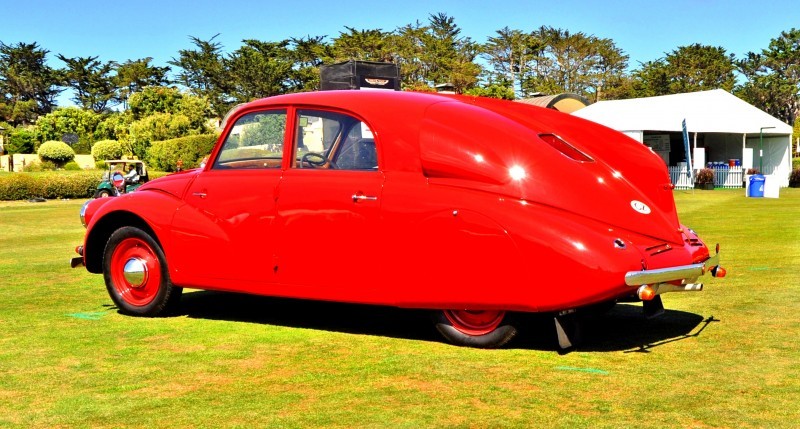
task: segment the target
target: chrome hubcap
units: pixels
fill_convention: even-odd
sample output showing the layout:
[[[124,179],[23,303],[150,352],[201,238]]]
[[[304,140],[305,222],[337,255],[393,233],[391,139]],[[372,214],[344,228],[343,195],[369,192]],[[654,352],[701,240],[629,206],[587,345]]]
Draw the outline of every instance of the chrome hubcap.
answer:
[[[142,287],[146,283],[148,275],[147,266],[144,260],[137,258],[131,258],[124,264],[123,274],[126,281],[134,288]]]

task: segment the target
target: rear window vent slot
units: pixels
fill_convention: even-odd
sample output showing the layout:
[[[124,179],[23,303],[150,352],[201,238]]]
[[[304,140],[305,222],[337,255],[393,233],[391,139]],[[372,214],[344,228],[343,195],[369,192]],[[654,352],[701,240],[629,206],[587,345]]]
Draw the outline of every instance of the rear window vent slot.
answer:
[[[554,134],[540,134],[539,137],[545,142],[569,158],[581,162],[594,162],[593,158],[592,158],[564,140],[560,137]]]
[[[687,239],[686,241],[689,245],[697,247],[700,247],[704,245],[699,239],[693,238],[689,238],[691,239]]]
[[[653,256],[672,250],[672,248],[669,244],[665,243],[664,243],[646,248],[645,251],[650,252],[651,252],[650,255]]]

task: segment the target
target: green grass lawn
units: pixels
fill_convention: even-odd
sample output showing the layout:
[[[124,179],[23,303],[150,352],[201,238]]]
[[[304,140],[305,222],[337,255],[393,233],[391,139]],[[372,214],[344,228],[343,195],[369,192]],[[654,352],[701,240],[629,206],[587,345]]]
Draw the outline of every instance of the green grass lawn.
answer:
[[[752,428],[797,427],[800,420],[800,321],[800,189],[781,189],[781,199],[747,199],[742,190],[676,191],[681,219],[710,244],[720,242],[728,277],[707,281],[705,292],[664,295],[666,315],[650,322],[641,318],[639,305],[623,304],[587,325],[581,349],[561,356],[554,348],[551,321],[532,318],[524,339],[500,350],[474,350],[442,344],[422,311],[309,302],[194,291],[185,294],[180,315],[153,320],[119,315],[105,292],[102,277],[67,265],[84,232],[77,217],[81,201],[0,202],[0,427],[343,427],[645,427]]]

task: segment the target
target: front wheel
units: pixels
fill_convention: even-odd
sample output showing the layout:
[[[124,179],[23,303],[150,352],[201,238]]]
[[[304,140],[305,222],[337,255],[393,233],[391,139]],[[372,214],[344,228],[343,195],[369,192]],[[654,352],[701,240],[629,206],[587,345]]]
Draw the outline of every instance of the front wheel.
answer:
[[[117,229],[110,237],[105,248],[103,263],[104,278],[109,295],[122,313],[141,316],[159,316],[171,310],[177,305],[183,289],[171,284],[165,256],[159,244],[146,232],[138,228],[129,226]]]
[[[434,314],[436,328],[445,339],[455,345],[480,348],[498,348],[510,341],[517,333],[517,328],[508,322],[508,315],[505,311],[491,310],[441,310]]]
[[[94,198],[106,198],[111,196],[111,192],[109,190],[105,189],[100,189],[99,191],[98,189],[94,195]]]

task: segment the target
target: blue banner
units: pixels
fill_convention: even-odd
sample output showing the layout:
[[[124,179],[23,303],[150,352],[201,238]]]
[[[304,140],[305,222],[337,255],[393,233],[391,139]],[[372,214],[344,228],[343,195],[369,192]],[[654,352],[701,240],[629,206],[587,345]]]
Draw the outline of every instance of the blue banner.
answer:
[[[692,174],[693,168],[689,140],[687,128],[686,121],[687,120],[683,119],[682,124],[682,131],[687,164],[687,171],[688,177],[691,181],[693,175]]]

